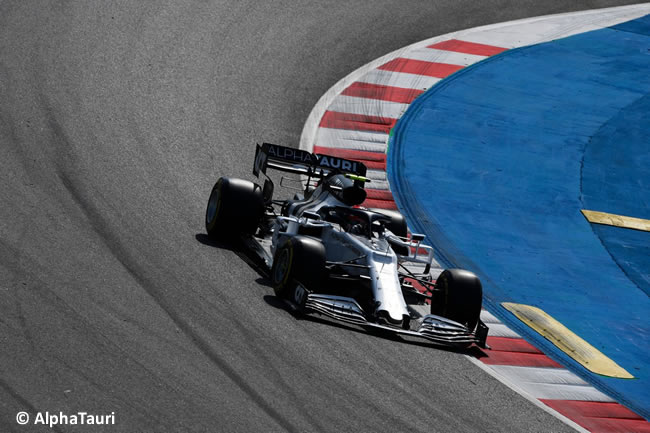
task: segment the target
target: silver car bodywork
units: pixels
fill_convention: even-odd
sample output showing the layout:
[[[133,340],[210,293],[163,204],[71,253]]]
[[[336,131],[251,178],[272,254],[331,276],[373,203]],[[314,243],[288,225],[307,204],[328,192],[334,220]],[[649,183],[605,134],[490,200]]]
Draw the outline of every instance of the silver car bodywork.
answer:
[[[410,238],[402,238],[391,232],[384,224],[386,217],[380,210],[356,209],[342,198],[339,179],[352,178],[357,186],[362,176],[321,168],[318,186],[305,189],[307,197],[297,194],[294,200],[276,201],[272,203],[282,209],[279,215],[270,205],[259,230],[254,236],[245,236],[245,242],[264,262],[271,271],[276,252],[288,238],[295,236],[312,236],[325,246],[327,265],[332,275],[329,285],[334,289],[341,279],[369,288],[373,302],[364,304],[354,297],[338,291],[314,293],[300,281],[295,281],[295,292],[287,300],[293,308],[305,313],[318,313],[337,320],[373,328],[378,328],[410,337],[423,338],[438,344],[466,346],[473,343],[484,346],[488,328],[480,321],[476,331],[447,318],[426,313],[431,296],[415,289],[409,281],[420,281],[420,286],[432,291],[436,289],[429,272],[433,257],[433,249],[421,243],[424,236],[414,235]],[[294,164],[280,158],[268,158],[269,148],[258,148],[254,174],[265,173],[266,166],[311,177],[315,171],[303,172],[304,161]],[[360,220],[367,218],[361,230],[345,218]],[[269,195],[268,190],[268,179],[265,185],[265,195]],[[277,154],[283,147],[273,145]],[[297,158],[306,159],[304,155],[293,153]],[[409,305],[407,298],[417,300]],[[403,254],[395,253],[397,247]]]

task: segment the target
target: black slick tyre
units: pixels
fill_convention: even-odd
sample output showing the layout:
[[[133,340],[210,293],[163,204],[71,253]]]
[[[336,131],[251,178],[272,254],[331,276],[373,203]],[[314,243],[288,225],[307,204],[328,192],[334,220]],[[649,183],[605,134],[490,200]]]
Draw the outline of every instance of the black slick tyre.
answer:
[[[294,236],[286,240],[276,251],[270,277],[276,296],[291,301],[302,309],[306,300],[306,292],[297,289],[297,282],[310,292],[318,292],[327,278],[325,251],[324,245],[318,240],[303,236]]]
[[[459,269],[448,269],[441,273],[436,282],[436,289],[433,293],[431,304],[431,314],[441,316],[453,320],[466,326],[470,331],[474,331],[480,318],[482,302],[482,285],[478,277],[470,271]]]
[[[221,177],[214,186],[210,195],[206,211],[205,223],[207,233],[210,238],[223,240],[235,237],[243,233],[254,234],[263,215],[264,209],[264,202],[260,186],[249,181],[235,178]]]

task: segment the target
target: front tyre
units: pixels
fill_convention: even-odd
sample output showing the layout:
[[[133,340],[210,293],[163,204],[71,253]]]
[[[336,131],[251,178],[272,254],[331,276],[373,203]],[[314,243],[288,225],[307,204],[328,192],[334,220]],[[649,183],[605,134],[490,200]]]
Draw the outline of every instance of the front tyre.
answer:
[[[470,332],[474,331],[480,318],[480,314],[482,305],[482,286],[478,277],[470,271],[459,269],[449,269],[442,272],[437,279],[431,302],[431,314],[441,316],[453,320],[466,326]]]
[[[318,292],[327,278],[325,247],[321,242],[315,239],[303,236],[294,236],[287,239],[275,253],[270,276],[276,296],[290,301],[300,308],[304,306],[307,294],[304,289],[313,292]]]
[[[208,236],[213,239],[225,239],[232,238],[244,233],[254,234],[263,215],[264,209],[264,203],[260,186],[249,181],[235,178],[221,177],[214,186],[210,195],[206,211],[205,223]]]

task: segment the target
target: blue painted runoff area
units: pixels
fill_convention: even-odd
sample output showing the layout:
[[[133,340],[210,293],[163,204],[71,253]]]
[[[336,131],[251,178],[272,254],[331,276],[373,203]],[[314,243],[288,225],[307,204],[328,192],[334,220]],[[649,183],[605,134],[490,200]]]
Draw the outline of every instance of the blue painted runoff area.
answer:
[[[583,208],[650,220],[650,15],[637,20],[551,42],[508,51],[457,72],[417,98],[394,128],[389,147],[387,174],[397,202],[413,230],[427,234],[443,266],[465,268],[478,274],[484,285],[484,307],[554,359],[643,417],[650,418],[650,232],[590,224],[580,212]],[[618,379],[592,374],[503,308],[501,302],[516,302],[541,308],[632,374],[636,379]]]
[[[582,171],[582,199],[584,208],[622,215],[646,219],[650,219],[650,95],[646,95],[623,109],[600,128],[587,144]],[[650,232],[623,229],[602,225],[594,225],[593,229],[618,266],[646,295],[650,297]],[[650,74],[650,67],[646,73]]]

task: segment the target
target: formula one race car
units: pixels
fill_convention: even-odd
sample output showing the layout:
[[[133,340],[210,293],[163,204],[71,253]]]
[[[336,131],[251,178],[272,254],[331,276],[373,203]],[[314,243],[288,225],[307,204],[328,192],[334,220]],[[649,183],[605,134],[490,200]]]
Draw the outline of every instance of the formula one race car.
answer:
[[[206,229],[210,238],[224,240],[238,238],[264,262],[276,295],[284,300],[298,313],[318,313],[340,321],[408,336],[423,338],[441,345],[464,347],[474,344],[485,347],[488,328],[480,319],[482,288],[480,281],[472,272],[459,269],[444,270],[434,283],[430,272],[433,255],[432,248],[423,244],[424,235],[409,234],[404,217],[396,211],[372,210],[360,207],[365,199],[366,168],[364,163],[267,143],[257,146],[253,174],[266,177],[263,187],[247,180],[223,177],[216,182],[210,195],[206,213]],[[302,175],[300,192],[290,200],[273,200],[274,184],[266,173],[267,168]]]

